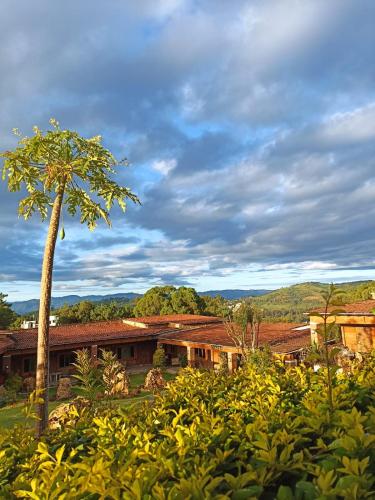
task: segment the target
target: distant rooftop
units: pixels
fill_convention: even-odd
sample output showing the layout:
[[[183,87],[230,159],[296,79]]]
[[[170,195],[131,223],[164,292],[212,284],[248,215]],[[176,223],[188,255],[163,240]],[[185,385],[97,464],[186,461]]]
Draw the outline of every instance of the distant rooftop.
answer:
[[[370,299],[361,301],[344,305],[333,306],[329,309],[330,311],[334,310],[338,310],[341,312],[338,314],[345,314],[354,315],[358,314],[363,315],[374,315],[373,311],[375,310],[375,299]],[[318,310],[320,314],[324,312],[321,307]],[[309,314],[313,315],[313,311]]]
[[[260,346],[268,344],[273,352],[283,354],[293,352],[309,346],[311,344],[310,329],[304,325],[294,323],[264,323],[260,324],[259,341]],[[183,343],[183,342],[231,347],[235,347],[235,344],[228,334],[224,324],[218,324],[190,330],[186,330],[164,333],[159,336],[159,340],[172,340]],[[302,330],[299,328],[303,326]]]

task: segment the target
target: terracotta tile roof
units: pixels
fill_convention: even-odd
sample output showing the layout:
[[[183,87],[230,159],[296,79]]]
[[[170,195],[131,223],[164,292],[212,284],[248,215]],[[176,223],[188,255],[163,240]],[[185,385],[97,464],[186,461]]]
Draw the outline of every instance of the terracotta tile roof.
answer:
[[[66,344],[76,344],[105,341],[111,339],[118,339],[147,337],[160,332],[162,328],[153,328],[143,329],[124,324],[121,320],[114,320],[116,321],[97,322],[82,324],[71,324],[58,326],[50,328],[50,347]],[[11,338],[14,342],[13,346],[10,350],[36,349],[37,341],[37,329],[20,329],[22,330],[12,331]]]
[[[292,330],[301,326],[300,324],[282,323],[263,323],[260,328],[259,337],[259,345],[269,344],[274,352],[284,353],[310,346],[311,341],[309,328],[302,330]],[[171,340],[196,343],[201,344],[218,345],[230,347],[234,347],[234,343],[229,337],[224,324],[219,324],[190,330],[176,331],[159,335],[159,340]]]
[[[138,318],[129,318],[129,321],[140,324],[133,325],[124,323],[123,320],[116,320],[97,322],[92,322],[83,324],[79,323],[50,327],[50,347],[55,347],[61,345],[103,342],[108,340],[131,339],[137,339],[142,340],[143,337],[149,337],[166,331],[174,329],[173,323],[178,323],[186,326],[193,325],[191,326],[221,321],[219,318],[195,315],[166,315],[162,316],[157,316]],[[32,329],[24,329],[7,331],[9,340],[7,345],[4,344],[4,350],[14,351],[28,349],[36,349],[37,343],[37,328]],[[146,324],[147,328],[141,327]]]
[[[342,311],[341,314],[346,314],[344,313],[353,314],[374,314],[372,310],[375,310],[375,300],[371,299],[349,304],[331,307],[330,310],[336,309]],[[320,313],[325,312],[320,309],[319,310]]]
[[[4,353],[10,348],[14,345],[14,343],[11,338],[7,335],[3,334],[2,330],[0,333],[1,334],[0,339],[0,354],[2,354]],[[9,333],[7,330],[7,334],[9,334]]]
[[[276,353],[283,354],[291,353],[299,350],[307,348],[311,346],[311,338],[310,329],[309,329],[298,332],[295,336],[289,336],[284,339],[280,339],[275,342],[270,344],[271,351]]]
[[[188,325],[207,324],[223,322],[221,318],[209,316],[188,314],[170,314],[172,315],[151,316],[145,317],[129,318],[123,321],[128,321],[134,323],[141,323],[148,326],[155,325],[162,325],[173,324]]]

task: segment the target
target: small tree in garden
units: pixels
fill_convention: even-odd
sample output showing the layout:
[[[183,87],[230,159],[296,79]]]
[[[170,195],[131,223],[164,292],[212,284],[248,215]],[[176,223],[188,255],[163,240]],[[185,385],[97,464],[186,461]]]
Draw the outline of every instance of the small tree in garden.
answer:
[[[159,345],[153,355],[153,364],[154,368],[162,368],[166,366],[166,357],[165,352],[163,346]]]
[[[88,349],[84,348],[75,352],[76,358],[76,362],[72,364],[76,369],[77,373],[72,376],[79,381],[79,389],[83,396],[92,401],[97,397],[101,389],[101,384],[100,373],[96,365],[93,361],[91,357]]]
[[[38,403],[37,412],[38,418],[36,435],[40,436],[48,423],[48,370],[49,320],[54,255],[62,208],[66,207],[69,214],[73,216],[80,211],[80,222],[87,225],[91,231],[95,228],[98,220],[102,219],[110,226],[109,212],[115,201],[125,211],[127,198],[138,204],[138,198],[126,187],[121,186],[113,180],[114,168],[118,163],[110,151],[103,147],[100,135],[87,139],[73,131],[60,129],[59,125],[55,120],[51,120],[52,129],[44,133],[34,126],[34,136],[20,138],[18,145],[13,151],[6,151],[0,154],[4,159],[3,180],[7,180],[9,190],[13,192],[26,189],[28,195],[19,202],[19,215],[27,219],[38,211],[43,221],[49,217],[49,225],[44,252],[41,281],[38,333],[36,388],[43,397],[43,403]],[[63,226],[60,233],[62,240],[66,234]]]
[[[240,351],[244,361],[247,361],[249,353],[254,351],[258,348],[258,344],[260,325],[262,321],[262,310],[260,309],[250,301],[244,301],[234,313],[232,318],[228,319],[225,323],[226,332],[235,345]]]
[[[329,407],[331,412],[333,411],[333,388],[332,379],[337,368],[334,362],[336,356],[338,352],[338,348],[329,349],[329,345],[332,341],[337,340],[338,332],[338,327],[335,322],[334,319],[336,315],[343,311],[339,309],[333,309],[330,307],[340,301],[340,295],[343,293],[332,284],[330,284],[328,290],[323,292],[322,296],[324,300],[324,308],[322,313],[314,312],[314,316],[321,317],[323,321],[321,325],[318,328],[318,335],[321,336],[322,344],[323,357],[326,368],[327,377],[326,381],[327,385],[327,395]]]
[[[120,396],[127,395],[129,392],[130,380],[123,365],[118,360],[113,352],[102,349],[102,357],[101,361],[102,369],[102,377],[106,396]]]

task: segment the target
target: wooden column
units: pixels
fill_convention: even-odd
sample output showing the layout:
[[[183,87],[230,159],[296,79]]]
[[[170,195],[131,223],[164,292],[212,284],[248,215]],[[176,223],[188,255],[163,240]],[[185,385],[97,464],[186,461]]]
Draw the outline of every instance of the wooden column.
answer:
[[[228,367],[229,373],[233,373],[238,367],[238,357],[237,353],[228,352]]]
[[[94,364],[96,364],[98,359],[98,346],[96,345],[91,345],[91,358]]]
[[[319,340],[317,331],[317,327],[318,327],[317,323],[310,320],[310,325],[311,339],[311,343],[314,344],[318,345],[319,344]]]
[[[4,355],[3,358],[3,372],[8,375],[11,374],[11,355]]]
[[[193,347],[187,346],[187,355],[188,365],[192,367],[196,366],[195,365],[195,361],[196,357],[195,348]]]

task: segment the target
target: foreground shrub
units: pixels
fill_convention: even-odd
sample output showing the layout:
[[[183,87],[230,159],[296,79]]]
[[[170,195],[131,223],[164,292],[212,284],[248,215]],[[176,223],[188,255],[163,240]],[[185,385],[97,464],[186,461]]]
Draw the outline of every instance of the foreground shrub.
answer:
[[[3,498],[136,499],[245,499],[250,498],[273,499],[351,499],[374,498],[375,442],[375,359],[373,355],[361,369],[354,369],[351,376],[335,374],[332,381],[333,412],[327,402],[324,369],[317,372],[299,367],[286,370],[281,366],[272,365],[262,372],[257,365],[251,363],[231,376],[189,369],[184,370],[153,403],[147,403],[125,410],[100,408],[93,417],[91,412],[76,416],[75,426],[67,426],[59,432],[50,431],[37,446],[25,436],[9,433],[0,442],[0,472]]]

